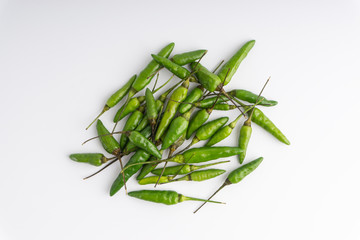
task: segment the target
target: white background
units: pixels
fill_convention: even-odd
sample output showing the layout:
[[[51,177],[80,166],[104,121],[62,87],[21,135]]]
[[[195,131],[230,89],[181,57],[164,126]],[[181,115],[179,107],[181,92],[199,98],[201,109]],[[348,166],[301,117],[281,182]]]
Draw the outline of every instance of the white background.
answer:
[[[85,1],[73,0],[69,1],[0,1],[0,106],[1,112],[0,225],[0,239],[160,239],[165,238],[173,239],[360,239],[359,148],[359,107],[360,5],[358,1],[287,1],[283,0],[263,1]],[[202,62],[212,70],[222,59],[228,59],[242,44],[256,38],[256,44],[226,89],[241,88],[259,92],[267,77],[273,77],[264,92],[264,96],[280,101],[277,107],[262,109],[284,132],[292,142],[290,146],[283,145],[255,124],[246,162],[263,155],[264,160],[258,169],[239,184],[227,187],[213,199],[226,201],[226,205],[209,204],[196,214],[191,213],[200,205],[196,202],[186,202],[173,206],[159,205],[127,197],[122,191],[110,199],[108,192],[112,182],[119,172],[119,166],[114,166],[92,179],[83,182],[82,178],[95,171],[95,167],[73,162],[67,158],[70,153],[102,151],[98,140],[81,147],[82,141],[96,134],[95,128],[85,132],[85,127],[101,109],[107,98],[133,74],[139,72],[151,59],[150,55],[172,41],[176,43],[174,53],[203,48],[210,50]],[[181,182],[165,186],[160,189],[174,189],[189,196],[208,197],[224,180],[226,175],[201,183]],[[223,145],[236,145],[240,125]],[[110,128],[115,109],[103,116],[104,123]],[[238,166],[236,158],[231,158],[232,162],[219,167],[229,170]],[[143,188],[132,179],[127,186],[132,190]],[[161,78],[162,82],[170,75],[163,70]],[[230,116],[232,120],[238,114],[235,109]],[[212,119],[224,113],[216,112]]]

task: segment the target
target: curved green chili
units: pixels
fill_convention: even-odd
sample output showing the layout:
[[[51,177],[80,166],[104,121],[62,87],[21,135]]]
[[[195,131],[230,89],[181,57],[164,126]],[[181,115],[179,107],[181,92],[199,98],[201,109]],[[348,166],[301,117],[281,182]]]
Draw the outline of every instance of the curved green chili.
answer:
[[[251,40],[246,43],[232,56],[230,60],[223,65],[219,71],[218,75],[222,83],[224,80],[224,85],[227,85],[237,70],[240,64],[247,55],[250,50],[251,50],[255,43],[255,40]]]
[[[172,120],[174,118],[181,101],[183,101],[186,97],[189,84],[189,80],[187,80],[183,82],[181,86],[176,89],[171,96],[165,109],[164,114],[157,129],[157,131],[155,135],[155,141],[159,140],[160,138],[165,132]]]
[[[195,136],[192,141],[191,144],[192,145],[200,141],[209,139],[211,137],[230,119],[227,117],[221,117],[223,118],[216,119],[207,123],[199,128],[196,133]]]
[[[132,98],[126,106],[122,106],[117,112],[113,120],[114,124],[115,123],[123,119],[124,117],[133,112],[140,107],[141,103],[145,101],[145,97],[143,96],[139,96],[141,97]]]
[[[274,100],[268,100],[265,98],[263,96],[261,101],[257,103],[258,99],[258,95],[246,90],[238,89],[237,89],[229,92],[228,94],[235,97],[240,100],[247,101],[247,102],[255,104],[256,102],[258,105],[267,106],[273,106],[277,105],[278,102]]]
[[[199,59],[206,54],[207,50],[197,50],[195,51],[187,52],[179,54],[174,55],[171,60],[175,63],[181,66],[194,62]]]
[[[249,174],[255,170],[260,164],[263,160],[263,158],[261,157],[259,158],[254,160],[234,170],[230,173],[225,181],[222,186],[209,197],[208,200],[209,200],[215,195],[223,188],[228,185],[233,184],[235,184],[239,182],[243,179]],[[203,204],[193,212],[195,213],[203,206],[206,204]]]
[[[116,155],[120,153],[120,146],[113,136],[109,135],[110,133],[105,127],[100,119],[99,121],[98,119],[96,127],[98,135],[100,136],[99,138],[101,143],[103,147],[108,153]],[[105,135],[107,136],[102,136]]]
[[[196,62],[192,63],[191,63],[190,67],[191,65],[192,70],[196,72],[195,74],[198,80],[204,87],[206,89],[211,92],[215,91],[221,83],[221,79],[215,74],[206,69],[206,68],[199,63],[194,63]]]
[[[166,58],[152,54],[153,59],[161,65],[163,66],[171,72],[176,76],[180,78],[180,79],[184,79],[184,80],[190,77],[190,71],[189,71],[185,68],[173,62],[167,58]]]
[[[140,107],[139,109],[132,113],[130,117],[127,120],[124,126],[123,131],[130,131],[135,130],[138,125],[142,119],[143,117],[143,115],[144,107]],[[120,148],[123,150],[127,143],[128,139],[126,135],[124,134],[122,134],[120,138]]]
[[[202,85],[199,85],[195,88],[194,88],[184,100],[184,103],[181,103],[181,104],[178,109],[179,113],[183,114],[184,113],[188,111],[192,108],[192,104],[188,104],[191,103],[193,103],[197,101],[202,97],[204,93],[204,89]]]
[[[100,116],[111,108],[115,106],[118,102],[120,102],[129,91],[131,87],[137,76],[138,75],[133,75],[124,86],[114,93],[107,101],[102,111],[101,112],[86,129],[87,130]]]
[[[211,108],[206,108],[208,109],[203,109],[197,112],[191,119],[187,130],[186,139],[189,139],[194,132],[206,122],[210,115],[213,109]]]
[[[229,136],[232,132],[232,131],[235,127],[238,121],[241,117],[243,115],[239,115],[235,120],[228,125],[218,130],[209,140],[206,144],[205,146],[211,146],[223,140]]]

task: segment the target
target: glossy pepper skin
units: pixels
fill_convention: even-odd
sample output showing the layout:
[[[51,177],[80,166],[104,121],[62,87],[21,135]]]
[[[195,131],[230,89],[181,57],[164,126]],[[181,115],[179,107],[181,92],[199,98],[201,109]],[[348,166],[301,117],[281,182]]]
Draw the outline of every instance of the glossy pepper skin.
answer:
[[[176,174],[181,175],[187,174],[194,171],[204,168],[219,164],[225,163],[229,161],[219,161],[221,162],[211,163],[213,164],[195,165],[191,165],[187,164],[174,166],[165,168],[163,175],[163,176],[176,175]],[[155,169],[151,171],[151,173],[158,176],[161,174],[162,170],[160,167],[159,169]]]
[[[224,85],[227,85],[237,70],[240,64],[255,44],[255,40],[251,40],[246,43],[232,56],[230,60],[223,65],[219,71],[218,75],[222,83],[225,79]],[[228,70],[229,72],[227,76],[227,74]]]
[[[258,99],[258,95],[246,90],[238,89],[237,89],[229,92],[229,96],[233,96],[240,100],[246,101],[253,104],[257,103]],[[262,98],[261,102],[258,103],[258,105],[267,106],[273,106],[277,105],[278,102],[273,100],[269,100],[263,97]]]
[[[101,143],[103,147],[108,153],[116,155],[120,152],[120,146],[113,136],[106,134],[110,134],[110,132],[106,129],[101,120],[98,120],[96,126],[98,135],[100,136],[102,137],[99,137]],[[100,135],[108,135],[106,136],[102,136]]]
[[[140,73],[135,80],[129,92],[129,96],[128,97],[129,99],[139,91],[146,87],[150,82],[152,78],[151,75],[152,74],[160,68],[160,66],[156,61],[152,60]],[[160,56],[165,57],[169,57],[175,45],[174,43],[170,43],[170,44],[164,47],[158,54]]]
[[[158,164],[152,163],[147,163],[149,164],[144,164],[142,167],[140,172],[136,178],[137,180],[141,180],[142,179],[154,169],[157,165]],[[161,160],[153,156],[147,161],[152,162],[157,160]],[[160,151],[161,155],[163,152],[161,149]]]
[[[213,98],[208,98],[200,101],[200,102],[195,103],[195,106],[201,108],[208,108],[213,106],[216,100],[217,105],[218,104],[228,100],[225,98],[211,97]]]
[[[143,117],[143,118],[138,125],[135,130],[137,131],[141,131],[146,127],[149,125],[149,121],[146,113]],[[160,111],[163,106],[163,102],[159,101],[161,100],[156,100],[156,102],[155,102],[157,114],[159,114]]]
[[[218,76],[207,69],[199,63],[191,63],[191,69],[196,72],[195,74],[198,80],[204,87],[206,89],[211,92],[215,91],[221,83],[221,79]]]
[[[124,117],[133,112],[140,107],[141,103],[145,101],[145,97],[143,96],[139,96],[141,97],[132,98],[126,106],[122,106],[117,112],[113,120],[114,124],[115,123],[123,119]],[[123,111],[122,109],[125,107],[125,108]]]
[[[138,150],[130,159],[126,165],[125,166],[131,165],[133,164],[145,162],[149,159],[151,155],[145,151],[143,150]],[[124,182],[122,173],[120,173],[113,183],[110,190],[110,196],[112,196],[118,192],[124,185]],[[124,171],[125,182],[126,181],[137,172],[140,170],[141,166],[140,163],[139,165],[135,165],[128,168]]]
[[[158,158],[161,158],[162,156],[161,154],[154,144],[145,137],[140,133],[136,131],[130,131],[132,132],[128,132],[127,137],[128,135],[129,140],[136,146],[146,151],[150,154]]]
[[[213,109],[215,110],[222,111],[226,111],[236,109],[236,106],[235,105],[223,104],[215,104]]]
[[[178,111],[182,114],[188,111],[192,108],[192,105],[187,103],[194,103],[200,99],[203,96],[204,92],[204,88],[200,85],[199,85],[190,92],[186,98],[185,97],[184,103],[182,103],[179,107]]]
[[[160,138],[165,132],[172,120],[174,118],[181,101],[183,101],[186,97],[189,85],[189,80],[185,80],[182,85],[175,90],[171,96],[165,109],[164,114],[161,120],[156,133],[155,136],[155,141],[159,140]]]
[[[228,117],[222,117],[217,119],[216,119],[207,123],[199,128],[196,133],[195,135],[196,139],[201,140],[206,140],[210,138],[212,136],[225,124],[226,124],[229,119]]]
[[[197,50],[195,51],[187,52],[179,54],[177,54],[172,57],[172,61],[177,64],[181,66],[194,62],[199,59],[205,54],[206,54],[207,50]]]
[[[162,144],[162,148],[163,150],[169,148],[176,140],[180,138],[183,133],[186,132],[189,123],[189,119],[192,112],[194,108],[192,108],[192,109],[185,113],[183,115],[176,118],[172,121],[166,133]]]
[[[228,157],[240,154],[242,151],[240,148],[236,147],[203,147],[199,148],[193,148],[186,151],[182,154],[179,154],[168,160],[171,161],[179,163],[197,163],[209,161],[217,159],[222,158]]]
[[[255,108],[251,111],[254,111],[251,121],[255,123],[263,128],[270,133],[280,141],[288,145],[290,145],[290,142],[285,136],[275,125],[262,111],[257,108]]]
[[[138,148],[134,143],[130,142],[128,142],[124,150],[123,149],[123,154],[126,155],[127,155],[132,152],[137,150]],[[146,127],[140,132],[144,137],[148,139],[151,135],[151,128],[152,127],[148,126]]]
[[[77,154],[72,154],[69,156],[71,160],[78,162],[88,163],[95,166],[99,166],[107,162],[108,159],[102,154],[100,153],[75,153]]]
[[[205,146],[209,146],[209,147],[216,144],[217,143],[223,140],[229,136],[232,132],[236,125],[238,121],[241,117],[243,115],[239,115],[235,120],[228,125],[218,130],[209,140],[206,144]]]
[[[104,108],[108,107],[107,108],[109,109],[113,107],[124,98],[129,91],[131,87],[137,76],[138,75],[133,75],[124,86],[117,91],[108,99]]]
[[[190,77],[190,71],[189,71],[185,68],[177,64],[166,58],[152,54],[153,59],[158,63],[163,66],[171,72],[176,76],[181,79],[186,79]]]
[[[247,147],[251,137],[252,131],[251,125],[249,123],[245,122],[243,126],[241,127],[240,131],[239,142],[239,146],[243,151],[238,155],[240,164],[242,164],[245,158],[246,154]]]
[[[227,180],[232,184],[238,183],[239,182],[243,179],[249,174],[255,170],[260,164],[263,160],[263,158],[261,157],[259,158],[254,160],[234,170],[228,175]]]
[[[150,190],[139,190],[141,191],[137,191],[129,192],[128,194],[129,196],[148,201],[165,204],[168,205],[172,205],[185,201],[189,200],[198,201],[204,201],[206,200],[190,197],[185,196],[174,191],[170,191]],[[208,201],[211,202],[215,203],[219,203],[221,202]]]
[[[189,139],[194,132],[206,122],[210,115],[212,111],[211,107],[206,109],[203,109],[197,112],[191,120],[190,119],[189,125],[187,130],[186,139]]]
[[[143,114],[144,108],[140,106],[139,110],[137,110],[131,114],[131,115],[127,120],[124,126],[123,131],[130,131],[135,130],[135,129],[143,118]],[[122,134],[120,138],[120,148],[123,150],[125,147],[128,141],[128,139],[126,135],[124,134]]]

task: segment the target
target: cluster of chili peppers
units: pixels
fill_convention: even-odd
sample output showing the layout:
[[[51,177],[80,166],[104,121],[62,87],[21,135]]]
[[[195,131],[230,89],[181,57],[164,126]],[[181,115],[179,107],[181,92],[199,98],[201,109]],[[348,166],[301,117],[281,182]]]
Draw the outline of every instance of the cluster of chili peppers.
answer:
[[[124,86],[117,91],[109,98],[100,114],[90,125],[87,130],[95,121],[98,134],[99,139],[103,147],[112,157],[107,157],[101,153],[81,153],[71,154],[70,158],[75,161],[88,163],[97,166],[107,163],[102,169],[89,177],[94,175],[116,162],[120,162],[121,170],[110,189],[110,196],[114,196],[123,186],[127,194],[126,181],[139,171],[137,178],[140,185],[151,184],[166,184],[179,181],[204,181],[224,174],[226,170],[218,169],[203,169],[209,167],[228,162],[224,161],[200,165],[196,164],[237,155],[239,159],[240,167],[231,172],[222,186],[207,200],[184,196],[174,191],[146,190],[128,192],[129,196],[149,201],[170,205],[189,200],[201,201],[205,202],[194,213],[198,211],[206,202],[222,203],[210,200],[219,190],[228,185],[240,182],[243,178],[256,169],[262,161],[262,157],[249,162],[243,165],[252,131],[252,122],[260,126],[280,141],[288,145],[289,141],[285,136],[275,125],[257,106],[274,106],[278,103],[261,96],[263,89],[257,94],[241,89],[225,91],[223,87],[228,84],[244,59],[255,44],[254,39],[244,44],[227,62],[222,65],[223,61],[212,73],[199,62],[208,50],[198,50],[175,55],[169,58],[174,46],[174,42],[167,45],[157,54],[151,54],[153,60],[137,75],[132,76]],[[114,118],[115,125],[111,133],[99,119],[102,114],[118,104],[127,95],[125,103],[119,109]],[[241,117],[246,118],[240,129],[239,141],[236,147],[215,147],[213,146],[227,138],[236,126]],[[226,111],[238,108],[240,115],[227,125],[229,117],[225,116],[211,121],[207,121],[214,110]],[[164,68],[171,72],[173,76],[161,87],[155,89],[160,70]],[[153,95],[170,82],[175,75],[180,80],[157,98]],[[115,131],[118,122],[128,116],[122,131]],[[179,147],[191,137],[190,144],[179,152],[174,154]],[[157,76],[154,89],[146,88],[155,76]],[[204,147],[190,148],[201,141],[207,141]],[[124,166],[123,157],[133,154]],[[134,97],[145,88],[145,95]],[[192,91],[188,91],[190,84],[196,84]],[[166,167],[168,161],[178,165]],[[168,149],[168,156],[163,159],[163,153]],[[163,167],[157,169],[159,163],[166,163]],[[121,134],[120,139],[115,139],[115,134]],[[190,64],[190,71],[183,66]]]

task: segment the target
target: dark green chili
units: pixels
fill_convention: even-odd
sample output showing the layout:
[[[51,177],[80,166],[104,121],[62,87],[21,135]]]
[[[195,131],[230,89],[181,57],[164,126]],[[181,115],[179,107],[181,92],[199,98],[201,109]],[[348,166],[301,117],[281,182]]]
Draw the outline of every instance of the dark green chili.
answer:
[[[209,139],[211,137],[230,119],[227,117],[221,117],[223,118],[216,119],[207,123],[199,128],[196,133],[195,136],[192,141],[190,146],[195,144],[200,141]]]
[[[156,102],[154,97],[151,91],[147,87],[145,97],[146,95],[146,106],[147,112],[146,110],[148,120],[151,126],[153,135],[154,135],[155,129],[156,121],[158,114],[158,112],[156,108]]]
[[[192,63],[191,62],[191,66],[192,70],[196,72],[195,75],[196,75],[198,80],[204,87],[206,89],[211,92],[215,91],[221,83],[221,79],[215,74],[206,69],[206,68],[199,63],[194,63],[196,62]]]
[[[142,119],[144,114],[143,115],[144,107],[140,107],[139,109],[132,113],[130,117],[127,120],[124,126],[123,131],[130,131],[135,130],[138,125]],[[127,143],[128,139],[126,135],[124,134],[122,134],[120,138],[120,147],[123,151]]]
[[[233,184],[235,184],[239,182],[243,179],[249,174],[255,170],[260,164],[263,160],[263,158],[261,157],[259,158],[254,160],[234,170],[230,173],[225,181],[221,187],[210,196],[209,200],[215,195],[223,188],[228,185]],[[203,204],[193,213],[195,213],[205,204]]]
[[[210,115],[213,110],[212,108],[206,108],[208,109],[203,109],[197,112],[191,119],[187,130],[186,139],[189,139],[194,132],[206,122]]]
[[[139,190],[141,191],[137,191],[129,192],[129,196],[148,201],[170,205],[176,204],[181,202],[190,200],[195,201],[206,201],[206,200],[190,197],[185,196],[174,191],[169,191],[149,190]],[[217,203],[222,203],[220,202],[212,201],[208,201],[206,202]]]
[[[214,105],[215,101],[217,102],[215,103],[219,103],[227,101],[227,99],[225,98],[211,97],[213,98],[208,98],[195,103],[194,105],[197,107],[202,108],[208,108]]]
[[[222,82],[223,81],[224,81],[224,85],[227,85],[230,81],[237,70],[240,64],[247,55],[250,50],[251,50],[255,43],[255,40],[251,40],[246,43],[235,53],[230,60],[223,65],[219,71],[218,75]],[[230,71],[227,76],[227,73],[230,68]]]
[[[152,54],[153,59],[161,65],[163,66],[171,72],[176,76],[184,80],[189,78],[190,76],[190,71],[189,71],[185,68],[177,64],[166,58]]]
[[[106,129],[101,120],[98,120],[96,126],[100,141],[104,149],[109,153],[114,155],[118,155],[120,152],[120,146],[119,144],[111,134],[110,136],[110,132]],[[107,136],[102,136],[105,135]]]
[[[121,107],[117,112],[113,120],[114,122],[115,123],[123,119],[124,117],[133,112],[140,107],[141,103],[142,103],[145,101],[145,97],[143,96],[139,96],[141,97],[132,98],[126,105],[124,110],[124,106]]]
[[[99,166],[108,161],[109,159],[104,156],[103,154],[99,153],[74,153],[76,154],[72,154],[69,156],[71,160],[78,162],[88,163],[95,166]]]
[[[125,166],[123,173],[120,173],[113,183],[110,190],[110,196],[112,196],[116,193],[124,186],[125,182],[139,170],[140,170],[141,166],[142,165],[134,165],[133,164],[145,162],[149,159],[151,155],[150,154],[143,150],[138,150],[130,159],[126,165]],[[128,167],[126,167],[130,165],[132,165],[133,166]]]

